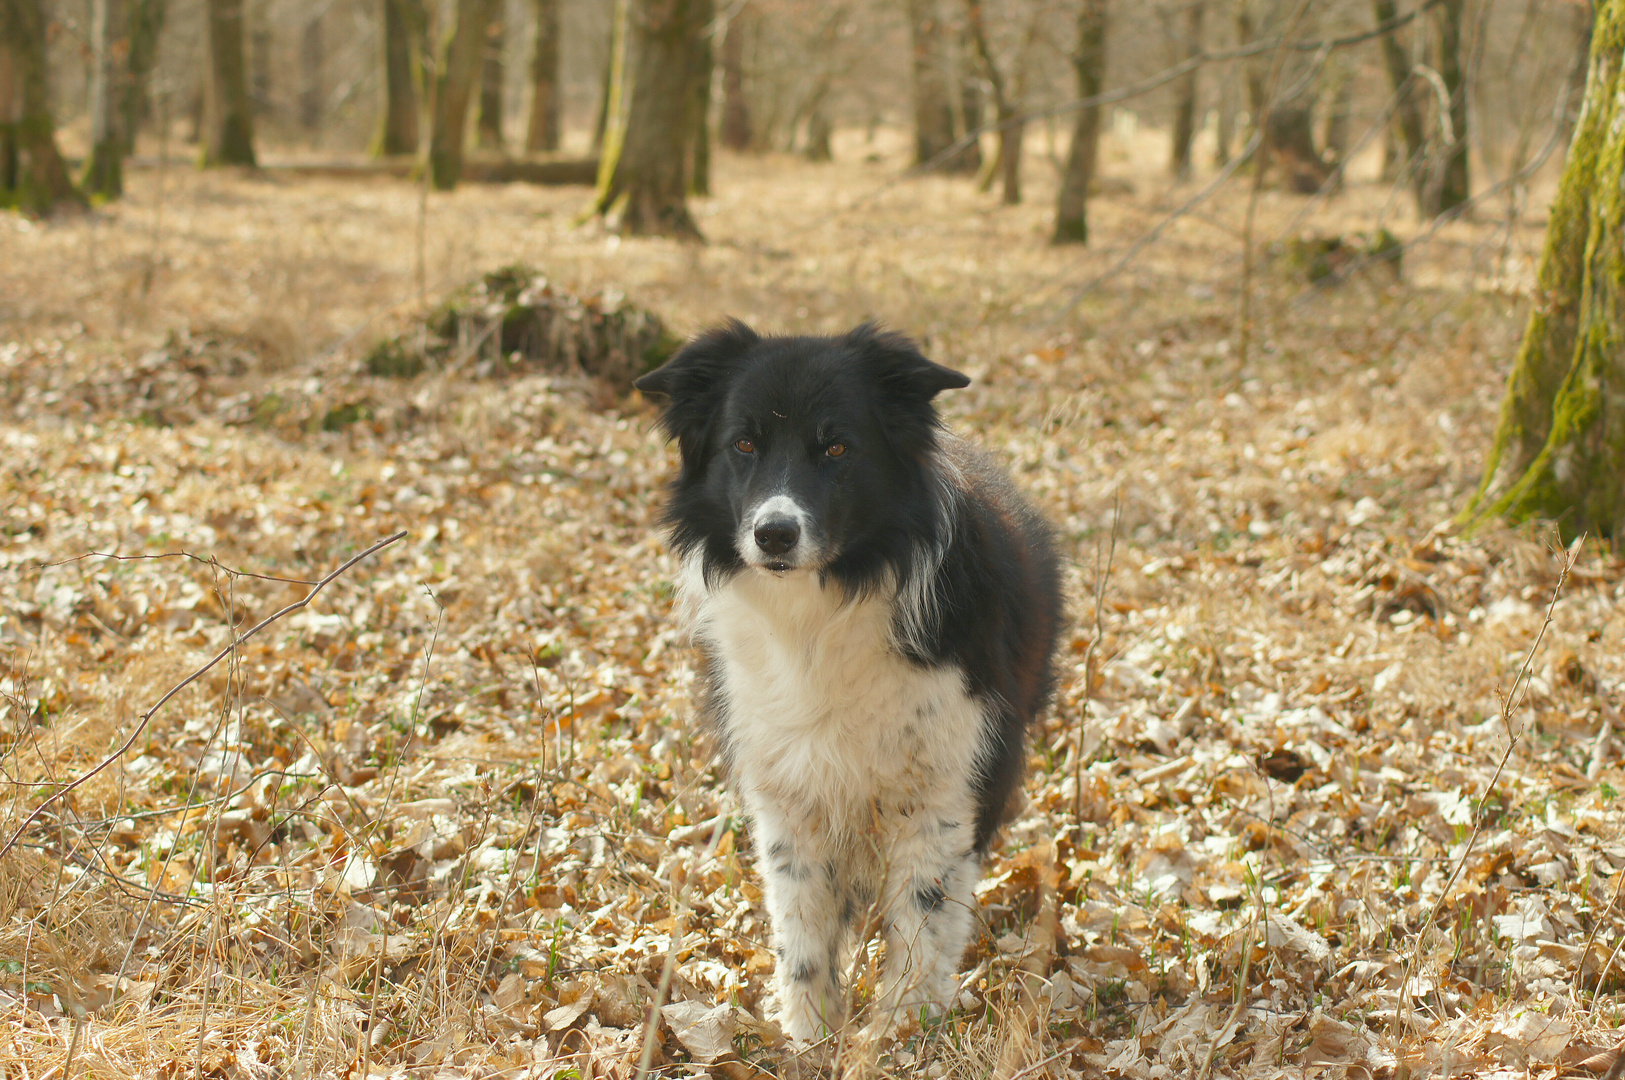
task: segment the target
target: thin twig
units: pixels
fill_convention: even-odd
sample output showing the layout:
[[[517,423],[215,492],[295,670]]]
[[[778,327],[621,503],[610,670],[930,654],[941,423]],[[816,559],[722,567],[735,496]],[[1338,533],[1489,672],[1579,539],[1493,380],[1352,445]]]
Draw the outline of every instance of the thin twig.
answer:
[[[65,559],[36,565],[42,569],[68,565],[96,557],[106,558],[118,561],[138,561],[183,558],[192,560],[225,572],[231,578],[245,578],[297,585],[315,585],[311,580],[248,572],[225,566],[214,557],[204,557],[185,551],[127,555],[114,552],[91,551]]]
[[[1396,1006],[1392,1034],[1396,1041],[1402,1036],[1402,1026],[1407,1023],[1409,995],[1407,991],[1422,949],[1426,932],[1433,925],[1455,882],[1465,867],[1483,827],[1485,809],[1521,737],[1521,732],[1514,731],[1512,717],[1521,707],[1528,693],[1531,666],[1552,623],[1554,611],[1570,573],[1577,561],[1585,540],[1583,534],[1567,551],[1541,626],[1523,659],[1508,693],[1499,694],[1501,718],[1508,737],[1508,743],[1475,808],[1473,829],[1419,931],[1416,943],[1407,962],[1400,986],[1400,999]]]
[[[1121,488],[1114,493],[1112,524],[1104,571],[1102,574],[1098,538],[1096,548],[1096,570],[1094,616],[1094,634],[1085,652],[1084,665],[1084,684],[1081,707],[1081,718],[1078,724],[1074,760],[1074,825],[1080,843],[1082,838],[1082,816],[1083,794],[1082,782],[1084,737],[1093,689],[1095,656],[1104,634],[1104,595],[1112,572],[1121,514]]]
[[[29,826],[41,816],[47,808],[115,763],[126,754],[164,705],[182,690],[191,685],[261,631],[282,618],[309,605],[323,589],[358,563],[408,535],[407,530],[402,530],[373,544],[318,580],[306,596],[285,606],[263,620],[239,637],[235,637],[206,663],[168,690],[153,707],[143,714],[134,729],[120,747],[98,764],[49,796],[29,814],[0,849],[0,859],[9,853]]]

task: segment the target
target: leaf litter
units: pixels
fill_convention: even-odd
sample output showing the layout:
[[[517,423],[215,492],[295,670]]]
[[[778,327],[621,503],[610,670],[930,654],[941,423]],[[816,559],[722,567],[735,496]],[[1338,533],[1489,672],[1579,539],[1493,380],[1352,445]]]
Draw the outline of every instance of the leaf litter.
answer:
[[[854,1032],[797,1060],[772,1024],[765,919],[744,821],[692,716],[693,661],[670,618],[672,564],[656,533],[660,486],[673,461],[635,397],[574,372],[428,370],[406,379],[369,373],[365,344],[410,329],[409,185],[323,181],[282,188],[217,175],[179,180],[156,293],[142,307],[125,287],[147,253],[151,184],[86,224],[4,227],[0,294],[15,296],[0,354],[9,422],[0,432],[0,634],[4,835],[114,749],[165,690],[352,555],[399,529],[407,532],[170,701],[119,762],[48,807],[0,860],[0,1063],[7,1076],[539,1075],[846,1073],[946,1076],[1586,1075],[1610,1070],[1624,979],[1618,701],[1625,665],[1622,564],[1587,542],[1553,602],[1567,554],[1533,532],[1458,535],[1447,524],[1474,484],[1524,303],[1480,275],[1481,251],[1537,251],[1540,228],[1458,222],[1406,256],[1407,286],[1371,274],[1316,293],[1268,271],[1254,356],[1234,353],[1234,239],[1190,218],[1069,318],[1049,322],[1038,302],[1111,261],[1158,208],[1159,192],[1100,200],[1098,252],[1042,249],[1043,175],[1032,206],[994,209],[953,181],[925,178],[864,202],[875,171],[742,158],[699,210],[714,243],[700,251],[570,226],[570,193],[472,188],[435,201],[427,233],[453,286],[523,261],[584,296],[615,287],[686,332],[728,311],[782,330],[831,330],[881,314],[977,380],[945,405],[949,423],[990,443],[1056,523],[1074,563],[1060,693],[1035,742],[1025,802],[977,888],[983,923],[954,1012],[876,1039]],[[1381,192],[1352,188],[1331,212],[1348,235],[1384,227]],[[297,241],[224,225],[246,205],[301,224]],[[1259,220],[1289,223],[1298,201],[1266,193]],[[854,997],[870,993],[873,955],[854,957]],[[64,267],[13,292],[21,265]],[[1549,616],[1523,692],[1512,683]]]

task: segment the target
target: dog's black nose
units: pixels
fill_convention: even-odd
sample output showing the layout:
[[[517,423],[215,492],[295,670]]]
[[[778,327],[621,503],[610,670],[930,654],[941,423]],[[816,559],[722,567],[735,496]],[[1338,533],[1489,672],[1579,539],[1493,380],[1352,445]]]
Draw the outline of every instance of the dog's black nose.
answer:
[[[754,536],[758,547],[766,554],[772,556],[783,555],[795,546],[799,539],[799,526],[794,520],[786,518],[776,518],[760,523],[755,527]]]

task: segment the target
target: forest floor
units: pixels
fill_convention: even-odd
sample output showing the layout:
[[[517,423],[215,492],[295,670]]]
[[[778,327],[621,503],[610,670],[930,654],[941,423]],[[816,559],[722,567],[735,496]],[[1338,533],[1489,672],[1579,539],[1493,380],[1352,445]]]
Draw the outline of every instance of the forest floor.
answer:
[[[1264,190],[1255,209],[1251,333],[1241,330],[1248,183],[1236,181],[1122,267],[1118,258],[1196,188],[1170,188],[1150,162],[1113,160],[1088,250],[1046,247],[1054,170],[1035,154],[1027,204],[1004,208],[956,178],[902,178],[895,140],[876,153],[843,141],[837,165],[723,156],[698,214],[707,246],[617,237],[577,220],[583,189],[471,186],[426,200],[410,183],[135,170],[130,197],[91,215],[46,224],[0,217],[0,845],[19,833],[0,861],[0,1077],[635,1076],[642,1058],[662,1075],[838,1072],[908,1076],[1554,1076],[1607,1070],[1625,990],[1625,811],[1619,690],[1625,683],[1625,567],[1594,541],[1568,551],[1537,530],[1461,532],[1450,523],[1473,492],[1523,320],[1544,213],[1507,227],[1503,202],[1425,236],[1388,187],[1358,183],[1323,201]],[[367,375],[361,357],[454,287],[521,261],[566,289],[644,304],[686,334],[731,313],[772,331],[833,331],[878,316],[975,381],[941,400],[950,426],[991,446],[1057,526],[1072,568],[1060,691],[1034,746],[1026,803],[989,862],[960,1008],[880,1043],[846,1036],[795,1059],[773,1027],[763,911],[743,820],[691,715],[692,658],[671,619],[671,560],[655,530],[661,483],[673,465],[643,401],[567,373],[495,376],[468,362],[397,380]],[[1281,242],[1309,232],[1350,237],[1383,224],[1407,240],[1402,282],[1380,264],[1314,286]],[[405,532],[234,651],[230,642],[355,555]],[[223,649],[228,658],[140,722],[165,693]],[[134,736],[115,764],[59,795]]]

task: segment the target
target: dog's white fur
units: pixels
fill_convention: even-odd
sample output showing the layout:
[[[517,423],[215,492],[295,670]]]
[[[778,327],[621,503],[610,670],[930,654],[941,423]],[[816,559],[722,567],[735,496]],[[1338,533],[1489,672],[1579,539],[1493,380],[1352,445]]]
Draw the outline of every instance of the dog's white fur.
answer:
[[[990,725],[957,666],[921,667],[906,660],[895,636],[923,622],[909,607],[927,602],[927,592],[917,587],[854,599],[821,584],[814,569],[777,573],[754,567],[720,581],[706,581],[698,552],[685,561],[679,582],[680,611],[714,666],[717,719],[729,751],[736,788],[750,815],[778,962],[775,970],[782,1027],[793,1039],[810,1040],[839,1026],[844,1015],[840,978],[850,962],[849,937],[873,912],[886,936],[886,960],[878,1020],[952,1002],[956,971],[974,926],[974,888],[982,868],[973,843],[977,806],[970,784]]]

